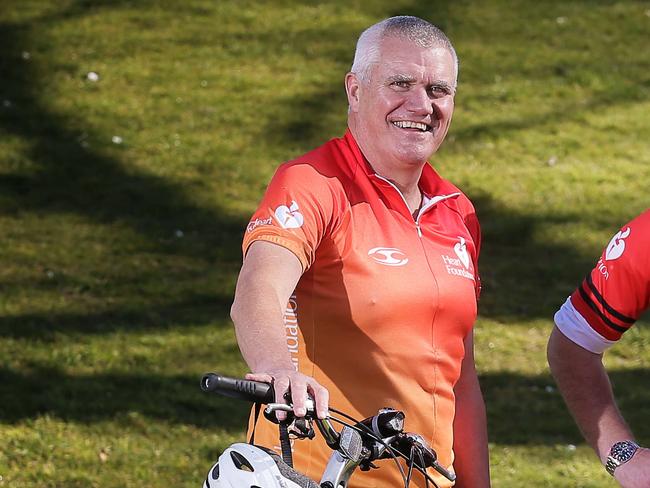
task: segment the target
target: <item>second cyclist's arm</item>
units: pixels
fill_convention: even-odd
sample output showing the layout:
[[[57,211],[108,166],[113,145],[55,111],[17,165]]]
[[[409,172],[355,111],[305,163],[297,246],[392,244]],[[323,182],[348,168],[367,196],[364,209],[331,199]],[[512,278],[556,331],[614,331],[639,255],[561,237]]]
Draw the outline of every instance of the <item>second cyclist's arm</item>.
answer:
[[[588,351],[567,338],[558,328],[554,327],[548,345],[548,361],[553,375],[568,407],[587,441],[596,452],[603,463],[605,462],[610,448],[615,442],[634,438],[630,430],[620,413],[616,405],[608,375],[602,363],[602,355]]]
[[[456,413],[454,421],[454,450],[455,456],[454,467],[457,477],[455,488],[488,488],[490,483],[487,426],[485,406],[476,371],[473,350],[473,334],[471,331],[465,340],[465,356],[462,363],[460,377],[454,389],[456,400]]]
[[[604,465],[611,446],[618,441],[634,439],[633,434],[618,409],[612,390],[610,381],[602,362],[602,355],[588,351],[567,338],[556,326],[549,339],[548,350],[548,360],[554,377],[569,409],[588,442],[594,449]],[[650,449],[643,448],[638,450],[632,459],[615,470],[615,477],[623,488],[647,488],[650,484]]]

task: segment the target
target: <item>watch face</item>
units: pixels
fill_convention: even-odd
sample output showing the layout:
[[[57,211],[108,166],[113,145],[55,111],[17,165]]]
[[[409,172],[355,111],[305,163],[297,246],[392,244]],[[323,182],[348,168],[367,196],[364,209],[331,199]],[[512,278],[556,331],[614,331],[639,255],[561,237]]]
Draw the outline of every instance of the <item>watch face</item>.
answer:
[[[609,455],[617,460],[622,464],[630,460],[635,453],[638,448],[638,446],[632,442],[628,441],[623,441],[617,443],[613,445]]]

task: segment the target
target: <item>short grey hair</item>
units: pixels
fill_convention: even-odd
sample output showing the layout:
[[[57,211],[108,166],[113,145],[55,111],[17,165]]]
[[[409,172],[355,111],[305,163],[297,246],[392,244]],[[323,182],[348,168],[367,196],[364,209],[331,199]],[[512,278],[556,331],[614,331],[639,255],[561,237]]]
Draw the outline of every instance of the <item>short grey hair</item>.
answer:
[[[350,71],[355,74],[363,81],[368,81],[372,65],[379,61],[381,40],[391,37],[407,40],[424,48],[445,47],[452,55],[455,66],[454,86],[456,85],[459,68],[458,56],[449,38],[436,26],[418,17],[412,16],[396,16],[381,21],[367,28],[360,36],[357,42],[354,60]]]

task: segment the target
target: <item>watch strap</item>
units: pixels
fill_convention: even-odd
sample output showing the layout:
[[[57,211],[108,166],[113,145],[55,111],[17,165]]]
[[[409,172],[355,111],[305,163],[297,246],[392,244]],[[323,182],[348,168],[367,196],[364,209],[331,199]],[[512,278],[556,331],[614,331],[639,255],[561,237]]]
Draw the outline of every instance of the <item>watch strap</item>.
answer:
[[[611,456],[608,456],[605,466],[606,471],[612,476],[614,476],[615,469],[622,464],[621,463],[621,462]]]

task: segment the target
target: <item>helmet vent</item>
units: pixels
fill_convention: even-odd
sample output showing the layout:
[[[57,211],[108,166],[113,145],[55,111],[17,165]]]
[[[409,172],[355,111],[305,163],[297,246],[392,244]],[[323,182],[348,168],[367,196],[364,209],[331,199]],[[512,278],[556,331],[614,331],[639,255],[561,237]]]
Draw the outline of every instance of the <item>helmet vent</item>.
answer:
[[[219,465],[217,462],[211,472],[211,478],[214,480],[218,480],[219,476]]]
[[[236,468],[243,471],[254,472],[254,468],[250,463],[244,456],[239,453],[235,451],[230,451],[230,455]]]

